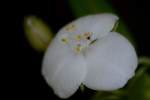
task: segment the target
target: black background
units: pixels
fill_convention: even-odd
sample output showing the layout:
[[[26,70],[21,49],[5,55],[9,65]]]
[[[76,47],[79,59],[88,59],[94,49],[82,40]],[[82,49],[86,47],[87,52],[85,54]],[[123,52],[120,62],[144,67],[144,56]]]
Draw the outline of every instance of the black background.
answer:
[[[4,33],[2,30],[1,33],[5,35],[1,37],[2,43],[4,43],[4,48],[3,46],[2,50],[7,53],[1,53],[5,56],[1,58],[5,61],[1,68],[5,68],[3,76],[5,77],[4,85],[4,90],[3,92],[7,94],[5,97],[6,98],[8,97],[22,100],[23,99],[30,99],[51,100],[55,100],[59,99],[57,96],[53,95],[53,92],[50,87],[47,86],[40,73],[41,69],[41,64],[43,53],[39,53],[32,49],[28,43],[24,35],[23,26],[23,22],[24,16],[29,15],[35,15],[41,18],[49,24],[55,33],[63,26],[67,23],[75,19],[67,2],[67,0],[49,0],[49,2],[41,1],[40,2],[36,1],[31,1],[6,1],[2,7],[2,12],[1,17],[5,17],[0,20],[5,22],[1,26],[5,26]],[[149,21],[150,23],[150,12],[148,0],[111,0],[110,3],[112,3],[114,7],[118,12],[118,13],[125,21],[129,28],[133,34],[137,43],[137,52],[139,56],[143,55],[148,56],[150,55],[150,47],[149,45],[150,41],[149,37],[150,31],[149,33],[150,26]],[[75,100],[80,99],[85,99],[89,97],[94,91],[87,91],[83,95],[79,89],[78,91],[74,96],[70,98]]]

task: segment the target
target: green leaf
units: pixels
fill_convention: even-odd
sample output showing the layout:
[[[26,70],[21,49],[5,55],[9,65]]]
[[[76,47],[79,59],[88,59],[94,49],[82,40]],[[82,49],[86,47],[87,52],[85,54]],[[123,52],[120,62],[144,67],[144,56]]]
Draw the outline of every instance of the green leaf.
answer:
[[[34,16],[27,16],[26,18],[25,16],[24,23],[24,28],[26,37],[28,40],[28,41],[32,47],[36,50],[42,52],[40,51],[45,51],[48,45],[52,39],[52,33],[50,29],[41,19]]]
[[[93,97],[89,100],[124,100],[123,97],[124,99],[124,94],[122,90],[115,90],[117,91],[104,92],[105,91],[98,92],[92,96]]]
[[[146,73],[144,74],[143,74],[137,77],[134,81],[134,82],[130,87],[128,93],[129,100],[150,100],[150,76]]]
[[[79,17],[84,16],[89,14],[93,14],[100,13],[110,12],[114,13],[114,9],[112,9],[111,5],[106,1],[108,0],[69,0],[70,6],[72,9],[72,10],[76,17]]]
[[[70,7],[73,13],[77,18],[83,16],[91,14],[104,13],[116,13],[116,11],[111,5],[108,1],[110,0],[69,0]],[[135,45],[135,43],[133,39],[131,34],[125,24],[124,21],[123,22],[121,18],[119,21],[119,23],[118,27],[116,31],[120,33],[129,39],[130,42],[131,40],[131,43]]]

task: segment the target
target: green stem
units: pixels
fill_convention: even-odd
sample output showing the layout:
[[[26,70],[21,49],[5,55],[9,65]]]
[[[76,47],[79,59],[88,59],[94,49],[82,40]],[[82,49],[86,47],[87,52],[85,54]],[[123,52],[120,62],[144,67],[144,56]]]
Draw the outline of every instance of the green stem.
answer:
[[[81,92],[84,92],[85,88],[83,84],[81,84],[80,87]]]
[[[145,56],[139,58],[139,64],[149,65],[150,67],[150,58],[148,57],[143,57]]]

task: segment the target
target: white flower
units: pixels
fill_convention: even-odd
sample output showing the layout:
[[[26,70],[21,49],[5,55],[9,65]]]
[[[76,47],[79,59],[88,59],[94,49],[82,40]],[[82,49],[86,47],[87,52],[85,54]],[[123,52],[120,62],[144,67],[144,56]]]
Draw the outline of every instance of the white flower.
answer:
[[[127,82],[134,74],[135,70],[137,66],[137,58],[136,53],[133,47],[129,41],[117,32],[111,32],[115,24],[118,19],[118,17],[112,14],[99,14],[97,15],[93,15],[87,16],[80,18],[75,21],[71,22],[71,23],[60,30],[49,46],[46,52],[44,57],[42,69],[42,73],[47,83],[51,86],[55,93],[57,95],[62,98],[67,98],[74,94],[82,83],[90,89],[99,90],[109,91],[113,90],[118,89],[124,86]]]

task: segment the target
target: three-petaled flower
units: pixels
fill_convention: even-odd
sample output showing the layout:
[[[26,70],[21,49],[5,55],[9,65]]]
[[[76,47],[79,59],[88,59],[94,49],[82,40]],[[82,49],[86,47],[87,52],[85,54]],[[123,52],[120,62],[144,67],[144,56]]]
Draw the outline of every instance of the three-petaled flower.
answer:
[[[109,91],[113,90],[118,89],[124,86],[127,82],[134,74],[135,70],[137,66],[137,56],[135,50],[129,41],[117,32],[111,32],[115,24],[118,19],[118,17],[112,14],[105,13],[105,14],[90,15],[88,16],[82,17],[72,22],[63,28],[58,32],[56,36],[50,44],[45,54],[42,67],[42,73],[47,83],[51,86],[55,93],[57,95],[62,98],[67,98],[74,94],[81,84],[81,83],[91,89],[98,90],[102,90]]]

